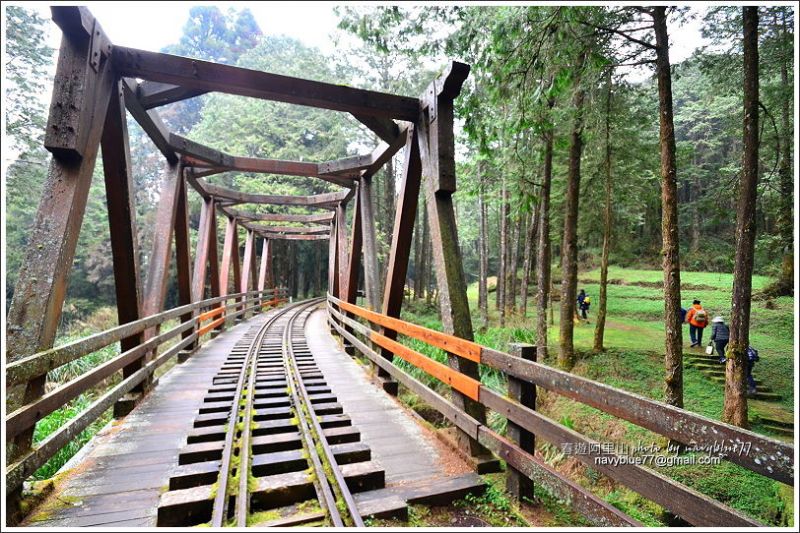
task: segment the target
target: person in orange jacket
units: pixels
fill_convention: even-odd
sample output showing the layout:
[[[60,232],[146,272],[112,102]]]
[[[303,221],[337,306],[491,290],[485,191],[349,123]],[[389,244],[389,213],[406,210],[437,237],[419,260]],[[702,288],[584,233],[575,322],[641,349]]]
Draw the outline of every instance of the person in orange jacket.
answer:
[[[708,326],[708,314],[702,306],[700,300],[694,300],[692,306],[687,313],[686,318],[686,322],[689,323],[689,327],[691,342],[691,348],[702,344],[703,329]]]

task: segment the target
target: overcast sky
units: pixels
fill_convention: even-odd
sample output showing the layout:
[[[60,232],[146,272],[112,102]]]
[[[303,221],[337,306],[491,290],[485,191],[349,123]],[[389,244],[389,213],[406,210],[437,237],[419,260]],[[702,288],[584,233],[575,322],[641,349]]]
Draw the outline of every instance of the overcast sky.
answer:
[[[240,10],[246,7],[250,9],[264,34],[286,34],[324,51],[332,51],[329,35],[336,30],[338,20],[332,11],[336,3],[326,2],[176,2],[157,2],[79,2],[88,6],[114,44],[154,51],[178,41],[188,17],[189,9],[197,5],[216,5],[225,12],[228,8]],[[39,11],[46,20],[51,19],[49,3],[37,2],[28,6]],[[53,23],[50,38],[51,45],[57,47],[61,34]]]
[[[285,34],[328,53],[335,51],[330,37],[336,30],[338,20],[333,11],[334,6],[342,4],[338,2],[161,2],[84,2],[98,19],[113,43],[157,52],[166,45],[176,43],[179,39],[190,8],[196,5],[217,5],[222,9],[233,8],[240,10],[246,7],[250,9],[264,34]],[[670,27],[671,41],[670,58],[674,64],[688,57],[694,49],[702,43],[699,30],[701,22],[697,19],[679,28]],[[43,18],[50,20],[49,3],[37,2],[27,6],[40,12]],[[61,33],[53,23],[48,37],[51,46],[57,48]]]

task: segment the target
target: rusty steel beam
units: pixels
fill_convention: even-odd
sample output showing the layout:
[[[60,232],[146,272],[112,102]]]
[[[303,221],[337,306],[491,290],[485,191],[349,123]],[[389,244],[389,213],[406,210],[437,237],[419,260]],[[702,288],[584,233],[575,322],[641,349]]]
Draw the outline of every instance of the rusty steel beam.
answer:
[[[136,96],[142,104],[145,109],[150,109],[202,95],[207,91],[192,90],[184,87],[163,83],[149,81],[145,80],[137,84],[136,89]]]
[[[378,268],[374,213],[372,198],[372,177],[365,175],[361,180],[358,187],[359,203],[359,209],[362,229],[364,272],[364,281],[367,307],[374,311],[380,310],[381,301]]]
[[[353,215],[352,231],[350,241],[350,247],[348,255],[347,269],[345,275],[346,281],[344,294],[346,302],[356,303],[362,247],[362,228],[361,207],[360,196],[355,203]]]
[[[62,29],[63,34],[44,139],[44,147],[62,160],[77,162],[91,152],[93,125],[95,121],[103,122],[107,100],[103,95],[108,89],[109,58],[112,46],[100,25],[85,7],[63,6],[52,6],[51,10],[53,21]],[[94,101],[99,96],[100,102]]]
[[[135,90],[136,84],[135,80],[123,78],[123,87],[125,98],[125,104],[131,115],[137,122],[168,161],[175,164],[179,159],[175,151],[169,144],[169,137],[170,133],[166,125],[164,124],[156,110],[148,110],[143,107],[135,95]]]
[[[6,361],[11,362],[52,347],[61,314],[80,229],[83,219],[109,101],[114,91],[114,76],[108,60],[91,61],[92,42],[84,28],[84,21],[94,29],[94,20],[83,7],[53,7],[53,15],[64,30],[57,64],[47,132],[58,132],[44,139],[52,156],[25,258],[22,264],[7,318],[6,341]],[[46,376],[42,375],[6,391],[7,408],[11,410],[43,394]],[[12,446],[7,447],[7,461],[12,461],[28,450],[32,440],[32,431],[26,431],[17,438]],[[77,19],[77,30],[72,24]]]
[[[333,212],[309,215],[302,214],[264,213],[255,213],[238,210],[232,208],[226,207],[220,209],[227,214],[242,219],[267,222],[281,222],[304,223],[323,223],[330,222],[334,216]]]
[[[256,289],[255,276],[256,267],[255,232],[249,228],[247,231],[244,254],[242,266],[241,283],[239,288],[240,292],[247,292]]]
[[[236,219],[231,217],[227,217],[223,248],[222,260],[220,267],[220,296],[228,295],[230,284],[231,263],[235,263],[234,272],[238,269],[238,232]],[[234,262],[234,253],[237,259]]]
[[[417,130],[425,180],[426,203],[439,296],[440,312],[444,331],[455,336],[469,340],[473,340],[473,332],[453,205],[452,194],[456,190],[453,125],[453,102],[469,72],[469,66],[458,62],[452,62],[443,74],[429,86],[422,98],[422,111]],[[486,409],[482,404],[453,391],[452,402],[483,424],[486,420]],[[478,364],[448,353],[448,364],[470,377],[479,378]],[[475,439],[459,433],[461,445],[474,456],[486,455],[486,451]]]
[[[345,191],[315,195],[305,196],[255,194],[238,191],[215,185],[198,179],[193,182],[199,187],[198,191],[202,195],[223,199],[238,203],[248,203],[282,205],[293,205],[307,207],[334,208],[336,204],[347,198],[349,191]]]
[[[312,234],[329,233],[329,227],[325,226],[301,226],[297,227],[275,226],[256,224],[247,224],[250,228],[262,230],[266,232],[290,234]]]
[[[198,233],[193,272],[192,297],[193,301],[199,301],[204,299],[205,286],[206,280],[207,266],[209,259],[209,253],[212,242],[212,234],[214,235],[213,239],[216,243],[216,228],[212,228],[211,223],[215,218],[213,215],[215,208],[213,199],[208,199],[203,201],[198,229]]]
[[[338,262],[336,271],[339,278],[338,293],[338,298],[344,298],[347,287],[347,275],[346,266],[348,263],[348,250],[346,214],[346,204],[342,202],[336,207],[337,229],[336,239],[338,251],[337,252]]]
[[[110,99],[102,134],[101,143],[111,247],[114,273],[118,323],[123,324],[142,318],[141,280],[139,270],[139,256],[136,221],[135,194],[131,165],[124,98],[121,82],[117,80],[114,93]],[[142,343],[142,334],[120,340],[120,351],[125,352]],[[142,366],[141,359],[123,368],[123,378],[130,376]]]
[[[178,306],[192,304],[191,239],[189,229],[189,210],[187,200],[186,182],[182,179],[177,199],[174,231],[176,263],[178,296]],[[181,316],[181,322],[185,323],[192,319],[193,313],[188,313]],[[182,338],[187,338],[193,334],[193,330],[185,330]],[[188,347],[188,351],[192,351],[196,347],[192,344]]]
[[[351,172],[364,170],[370,167],[374,162],[374,158],[371,153],[366,155],[358,155],[331,161],[322,162],[317,165],[319,174],[335,174],[345,172]]]
[[[398,135],[395,140],[387,145],[381,145],[372,153],[372,164],[367,167],[362,175],[362,180],[366,177],[374,176],[376,172],[382,168],[384,164],[390,160],[399,150],[405,146],[406,140],[410,129],[404,128]]]
[[[171,243],[176,216],[179,193],[183,179],[180,165],[166,162],[163,173],[162,181],[153,234],[153,245],[150,256],[148,273],[145,283],[143,306],[143,312],[145,316],[158,313],[162,310],[166,296],[169,273],[169,265],[171,258]],[[149,338],[146,331],[145,337]]]
[[[315,235],[298,235],[292,234],[288,235],[278,234],[269,234],[256,230],[256,232],[260,235],[273,241],[278,240],[303,240],[307,241],[320,240],[326,240],[330,238],[329,234]]]
[[[399,126],[391,119],[356,113],[351,113],[355,118],[378,136],[382,140],[387,143],[392,144],[396,139],[399,136],[400,130]]]
[[[166,54],[116,46],[111,53],[115,67],[122,75],[177,85],[193,90],[214,91],[352,113],[413,121],[418,117],[418,99],[285,76]]]
[[[271,243],[270,239],[265,237],[263,240],[260,262],[260,266],[257,290],[262,291],[268,287],[272,288],[274,285],[272,281],[272,274],[271,270],[272,266],[271,249]]]
[[[388,262],[382,309],[383,314],[393,317],[399,317],[402,305],[404,289],[413,235],[414,222],[417,210],[422,171],[418,136],[411,130],[406,142],[403,172],[403,177],[396,206],[394,226]],[[393,340],[397,337],[390,331],[384,330],[383,334]],[[383,349],[382,354],[391,360],[391,353]]]

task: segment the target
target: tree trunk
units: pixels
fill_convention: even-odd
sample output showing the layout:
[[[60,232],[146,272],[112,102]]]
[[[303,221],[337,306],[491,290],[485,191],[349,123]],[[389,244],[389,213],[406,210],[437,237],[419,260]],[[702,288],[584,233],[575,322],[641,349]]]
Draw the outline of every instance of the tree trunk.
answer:
[[[532,266],[535,249],[538,225],[540,203],[536,202],[534,209],[530,214],[526,230],[526,234],[524,248],[523,271],[520,289],[520,315],[524,318],[527,312],[527,307]]]
[[[666,371],[665,382],[665,402],[678,407],[683,407],[682,347],[682,331],[680,319],[680,280],[676,153],[673,113],[668,33],[667,32],[666,7],[657,6],[652,8],[656,40],[656,71],[658,83],[659,100],[662,207],[662,245],[664,278],[665,364]]]
[[[755,222],[758,175],[759,69],[758,46],[758,7],[743,7],[744,110],[743,131],[743,164],[737,205],[736,254],[734,272],[730,341],[727,348],[727,356],[723,421],[744,428],[748,427],[746,377],[747,373],[752,279],[756,226]]]
[[[479,271],[479,306],[481,321],[480,331],[485,332],[488,328],[488,289],[487,284],[488,270],[487,213],[483,180],[483,175],[481,175],[481,182],[479,196],[479,256],[480,260]]]
[[[420,211],[422,215],[421,248],[421,259],[420,263],[421,273],[421,292],[426,295],[428,303],[430,303],[429,292],[429,286],[431,277],[430,266],[431,268],[430,253],[431,247],[427,216],[425,214],[427,209],[425,197],[421,197],[422,205]]]
[[[414,236],[414,272],[413,287],[414,299],[423,299],[422,288],[422,242],[422,234],[423,232],[421,227],[422,223],[420,219],[425,217],[424,211],[418,211],[417,215],[415,235]]]
[[[502,183],[500,222],[500,239],[499,266],[496,287],[496,296],[501,328],[505,325],[506,297],[505,291],[506,287],[508,248],[508,197],[505,176]]]
[[[315,273],[313,287],[313,295],[318,297],[321,293],[322,267],[322,261],[320,255],[320,245],[314,245],[314,267]]]
[[[604,202],[604,226],[600,273],[600,288],[597,315],[597,320],[594,335],[594,352],[604,352],[604,333],[607,310],[607,292],[608,270],[612,225],[612,173],[611,169],[612,159],[612,150],[610,136],[612,85],[612,71],[609,71],[607,82],[607,92],[605,126],[605,176],[604,191],[605,195]]]
[[[571,136],[569,159],[569,165],[566,188],[564,231],[562,243],[562,281],[560,309],[560,351],[557,364],[564,370],[571,370],[575,364],[574,342],[574,318],[576,311],[577,285],[577,229],[579,208],[580,168],[583,144],[582,132],[583,128],[583,108],[585,93],[581,83],[580,74],[588,52],[584,50],[581,54],[577,67],[576,91],[573,100],[575,114]]]
[[[700,180],[696,171],[695,173],[691,189],[691,232],[690,253],[697,254],[700,248],[700,227],[701,223],[700,212],[698,203],[700,198],[701,191]],[[695,167],[697,167],[697,162],[695,161]]]
[[[523,223],[518,216],[513,222],[513,228],[511,233],[510,254],[510,266],[507,271],[509,279],[507,295],[507,313],[512,316],[516,311],[516,306],[517,276],[519,257],[519,248],[520,230]]]
[[[543,176],[542,181],[540,207],[540,220],[538,232],[537,268],[538,272],[537,293],[537,356],[541,361],[546,360],[548,355],[547,336],[547,310],[549,301],[551,285],[550,274],[551,264],[550,225],[550,195],[552,172],[553,142],[553,130],[548,130],[545,134],[545,146]],[[552,109],[554,102],[551,98],[548,102],[548,108]]]
[[[428,217],[426,215],[423,219],[423,253],[424,289],[426,297],[426,303],[430,306],[433,302],[432,280],[435,280],[433,269],[433,260],[432,262],[433,246],[430,236]],[[427,212],[427,200],[423,194],[422,201],[422,208],[423,212]]]
[[[291,296],[295,299],[297,299],[298,293],[298,268],[296,262],[296,247],[291,242],[289,245],[290,249],[287,266],[289,274],[289,279],[288,283]]]
[[[782,101],[781,106],[781,150],[780,163],[778,171],[780,193],[779,197],[780,207],[778,220],[780,236],[784,254],[779,279],[767,290],[774,296],[794,296],[794,242],[793,238],[794,224],[794,187],[792,167],[792,151],[793,137],[791,123],[791,100],[793,92],[793,88],[788,79],[788,62],[792,52],[790,37],[787,32],[786,13],[787,6],[782,13],[781,36],[781,54],[780,69]]]

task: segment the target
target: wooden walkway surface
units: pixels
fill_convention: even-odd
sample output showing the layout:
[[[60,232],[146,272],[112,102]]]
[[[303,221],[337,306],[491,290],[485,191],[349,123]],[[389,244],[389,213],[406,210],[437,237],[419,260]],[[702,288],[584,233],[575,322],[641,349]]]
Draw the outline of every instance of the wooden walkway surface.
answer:
[[[262,314],[232,327],[214,339],[206,342],[191,358],[166,373],[152,392],[129,415],[100,434],[93,441],[93,448],[58,482],[54,492],[39,509],[34,511],[24,525],[54,527],[85,526],[120,527],[155,526],[159,496],[169,481],[170,470],[178,463],[178,451],[186,442],[186,435],[192,428],[193,421],[214,376],[235,344],[250,327],[263,324],[269,314]]]
[[[66,527],[96,526],[107,527],[152,527],[156,525],[156,514],[159,497],[168,484],[170,472],[177,464],[179,450],[186,442],[186,436],[215,374],[236,342],[251,328],[262,324],[267,315],[261,315],[232,327],[215,339],[206,343],[188,360],[166,373],[152,393],[130,414],[95,437],[88,452],[57,480],[55,491],[27,519],[25,526]],[[448,500],[448,495],[457,496],[481,486],[480,478],[393,399],[371,382],[363,368],[344,353],[329,332],[324,311],[318,309],[308,320],[306,332],[309,347],[334,394],[361,433],[361,440],[373,450],[373,456],[386,470],[386,488],[359,496],[359,504],[380,506],[382,501],[396,497],[408,502]]]

